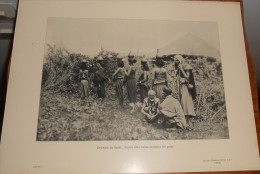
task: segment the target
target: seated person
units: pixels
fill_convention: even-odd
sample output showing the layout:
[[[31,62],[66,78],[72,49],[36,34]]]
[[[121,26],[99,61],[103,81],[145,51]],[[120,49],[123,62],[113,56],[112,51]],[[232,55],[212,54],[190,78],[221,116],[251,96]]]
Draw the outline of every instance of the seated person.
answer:
[[[149,121],[147,122],[152,122],[156,120],[158,118],[158,114],[159,112],[158,108],[160,104],[160,99],[155,96],[155,91],[151,90],[149,90],[148,93],[148,97],[144,99],[144,101],[141,111],[145,116],[145,120]]]
[[[164,119],[163,123],[168,122],[169,125],[172,126],[178,125],[176,126],[182,129],[186,129],[187,126],[185,116],[182,108],[178,100],[173,97],[172,94],[172,90],[167,87],[164,87],[163,90],[163,94],[165,97],[165,98],[159,107],[160,115],[160,116],[164,118]]]

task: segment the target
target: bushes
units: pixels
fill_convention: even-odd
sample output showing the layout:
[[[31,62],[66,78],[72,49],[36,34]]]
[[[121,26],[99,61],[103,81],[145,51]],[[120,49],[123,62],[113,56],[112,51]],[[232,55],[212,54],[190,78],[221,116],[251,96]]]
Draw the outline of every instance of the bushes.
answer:
[[[69,95],[75,97],[79,96],[80,83],[79,82],[79,72],[81,60],[86,58],[90,74],[91,78],[96,70],[97,57],[101,55],[104,59],[102,63],[107,77],[109,79],[109,83],[107,83],[109,89],[108,92],[111,92],[112,82],[112,75],[117,67],[116,63],[118,56],[118,54],[112,51],[106,51],[102,48],[96,57],[90,58],[85,55],[70,52],[63,48],[59,48],[55,46],[47,45],[48,47],[45,57],[44,62],[42,76],[42,91],[52,91],[56,93]],[[222,66],[220,61],[215,58],[198,56],[189,56],[187,60],[193,68],[197,90],[197,97],[195,103],[196,114],[202,116],[207,119],[212,117],[215,114],[223,116],[226,116],[224,88],[222,74]],[[176,90],[175,75],[173,66],[170,60],[167,65],[167,68],[172,77],[173,82],[171,84],[175,97],[178,98],[178,93]],[[140,62],[140,57],[139,56],[136,65],[138,67],[137,78],[140,74],[141,65]],[[126,68],[128,66],[126,62],[125,64]],[[112,96],[112,94],[108,94],[107,96]],[[214,119],[219,117],[214,116]]]
[[[114,52],[101,50],[96,57],[92,58],[81,54],[72,53],[63,48],[49,45],[45,56],[42,75],[42,86],[37,136],[37,141],[50,141],[113,140],[150,139],[148,140],[163,139],[193,139],[228,138],[227,119],[225,100],[224,87],[222,75],[221,63],[219,60],[211,61],[207,57],[199,56],[190,56],[186,59],[193,68],[197,92],[197,96],[194,102],[196,114],[205,120],[201,121],[200,119],[195,122],[194,131],[190,131],[174,132],[168,133],[145,122],[142,122],[143,115],[139,112],[135,114],[129,114],[129,108],[122,109],[117,107],[118,103],[115,92],[113,88],[112,74],[117,67],[116,62],[118,54]],[[96,70],[97,58],[100,54],[104,58],[103,65],[106,75],[109,80],[107,84],[107,92],[105,100],[101,101],[96,99],[93,94],[87,101],[79,99],[80,90],[79,75],[79,71],[82,59],[86,59],[89,71],[91,77]],[[168,60],[166,68],[171,77],[170,87],[172,88],[174,97],[179,98],[174,67],[170,59]],[[137,62],[135,65],[137,69],[136,77],[139,77],[141,70],[141,65],[140,61],[141,57],[137,57]],[[153,66],[152,61],[148,59],[150,70]],[[129,64],[125,61],[125,68]]]
[[[85,55],[73,53],[68,52],[65,48],[59,48],[55,46],[47,45],[48,47],[43,67],[42,78],[42,90],[49,90],[54,91],[60,93],[64,93],[72,95],[77,95],[79,88],[79,73],[81,60],[86,59],[90,74],[92,77],[96,69],[97,62],[96,58],[92,59]],[[106,52],[102,55],[105,59],[103,63],[106,74],[110,79],[116,67],[116,63],[115,61],[117,54],[113,52]],[[108,54],[113,56],[108,58]],[[100,54],[103,54],[101,51]]]

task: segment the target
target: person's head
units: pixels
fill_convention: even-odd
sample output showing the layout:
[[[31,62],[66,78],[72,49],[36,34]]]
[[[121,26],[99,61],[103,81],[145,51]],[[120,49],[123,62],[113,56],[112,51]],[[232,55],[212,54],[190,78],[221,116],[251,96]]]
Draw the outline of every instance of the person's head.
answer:
[[[130,54],[129,52],[128,57],[129,59],[134,58],[134,54],[130,51]]]
[[[141,69],[144,71],[149,71],[149,67],[147,63],[142,63],[141,66],[142,64]]]
[[[98,63],[96,64],[98,69],[103,69],[103,68],[100,63]]]
[[[117,57],[116,60],[119,61],[123,61],[123,58],[121,57]]]
[[[149,90],[148,93],[148,97],[150,100],[154,100],[155,98],[156,93],[155,92],[154,90]]]
[[[170,88],[166,87],[163,88],[163,93],[165,97],[172,94],[172,90]]]
[[[124,62],[122,60],[118,60],[117,62],[117,66],[121,68],[124,67]]]
[[[177,64],[185,62],[185,59],[180,55],[175,55],[174,58],[174,62]]]
[[[82,70],[87,69],[87,61],[88,60],[85,59],[81,60],[80,65],[80,69],[84,69]]]
[[[98,56],[97,59],[97,61],[103,61],[104,60],[102,56]]]
[[[166,63],[162,60],[164,59],[158,58],[157,58],[155,62],[155,65],[160,68],[164,66],[165,64]]]
[[[147,59],[144,57],[141,59],[141,63],[144,64],[148,63]]]
[[[129,65],[132,65],[136,63],[137,61],[134,57],[132,58],[128,58],[128,61]]]

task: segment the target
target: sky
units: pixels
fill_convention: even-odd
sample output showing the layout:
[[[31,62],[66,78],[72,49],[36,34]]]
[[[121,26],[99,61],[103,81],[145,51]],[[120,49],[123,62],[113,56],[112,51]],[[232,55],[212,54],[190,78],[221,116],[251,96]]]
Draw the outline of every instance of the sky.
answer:
[[[54,45],[64,47],[70,51],[83,54],[90,55],[97,54],[100,50],[102,45],[104,49],[121,53],[136,52],[152,52],[174,42],[188,33],[190,33],[204,40],[214,47],[219,50],[219,39],[217,23],[211,22],[172,21],[156,20],[140,20],[118,19],[101,19],[57,18],[48,18],[46,36],[46,44]]]

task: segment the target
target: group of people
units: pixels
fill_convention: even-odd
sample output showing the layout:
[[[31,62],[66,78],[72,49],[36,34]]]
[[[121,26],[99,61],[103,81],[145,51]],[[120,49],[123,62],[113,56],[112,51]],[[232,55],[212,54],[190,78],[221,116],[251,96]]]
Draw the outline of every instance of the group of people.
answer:
[[[94,73],[92,78],[90,78],[90,74],[88,64],[86,59],[83,59],[80,65],[79,75],[81,90],[81,95],[83,99],[88,99],[90,94],[90,81],[92,81],[92,85],[93,83],[95,90],[96,88],[97,97],[101,99],[105,98],[105,85],[108,80],[107,76],[105,75],[105,71],[101,63],[97,63],[95,73]],[[103,60],[103,58],[101,56],[97,58],[97,61],[102,62]]]
[[[143,58],[141,61],[141,73],[138,79],[136,77],[138,69],[135,65],[137,61],[133,54],[128,54],[128,67],[126,68],[123,59],[117,59],[117,68],[111,77],[113,77],[115,89],[119,103],[119,105],[123,107],[124,103],[124,90],[123,86],[126,86],[126,91],[131,109],[130,113],[136,111],[137,97],[137,89],[139,88],[142,107],[141,111],[144,115],[144,119],[150,123],[156,122],[160,124],[165,124],[170,127],[173,126],[177,126],[178,128],[185,129],[190,127],[192,118],[196,116],[193,102],[196,96],[196,88],[192,71],[192,67],[187,62],[181,55],[174,55],[174,64],[173,64],[176,76],[175,77],[177,85],[177,90],[179,94],[179,100],[175,99],[172,94],[172,90],[169,86],[169,79],[171,78],[165,67],[165,63],[163,59],[157,57],[154,63],[155,67],[151,70],[150,70],[147,59]],[[94,83],[99,92],[98,93],[98,97],[105,97],[105,83],[107,79],[105,75],[104,70],[100,64],[98,64],[98,69],[94,74]],[[82,89],[82,93],[86,98],[89,94],[88,83],[88,70],[81,69],[80,72],[81,85]]]

